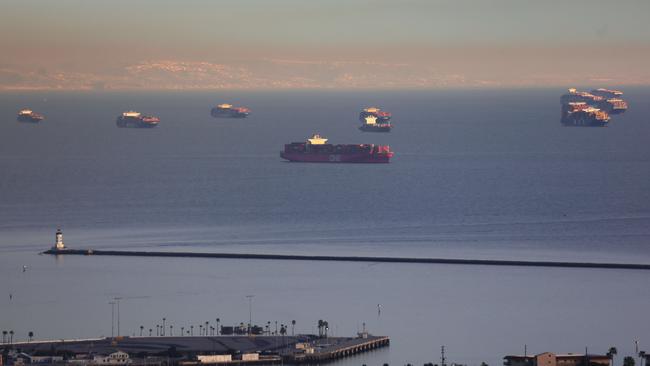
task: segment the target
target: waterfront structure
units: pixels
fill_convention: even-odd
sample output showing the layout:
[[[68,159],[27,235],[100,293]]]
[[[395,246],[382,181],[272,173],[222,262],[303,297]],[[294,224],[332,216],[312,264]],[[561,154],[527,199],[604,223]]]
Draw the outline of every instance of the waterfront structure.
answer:
[[[57,364],[71,366],[123,366],[134,365],[159,366],[182,365],[259,364],[271,365],[309,363],[322,363],[388,346],[390,342],[389,338],[384,336],[348,337],[319,337],[315,335],[305,335],[259,336],[239,335],[227,336],[214,336],[115,337],[75,340],[59,340],[32,342],[20,342],[9,345],[0,345],[0,354],[8,354],[7,365],[35,363],[31,361],[32,354],[47,358],[67,356]]]
[[[504,357],[504,366],[610,366],[611,358],[607,355],[585,354],[575,354],[571,353],[565,354],[556,354],[549,352],[545,352],[535,355],[508,355]]]
[[[89,364],[101,366],[122,365],[128,365],[132,363],[128,353],[120,351],[117,351],[112,353],[107,356],[95,356]]]
[[[63,239],[63,235],[61,229],[57,229],[56,233],[55,234],[55,244],[52,249],[56,251],[62,250],[66,249]]]

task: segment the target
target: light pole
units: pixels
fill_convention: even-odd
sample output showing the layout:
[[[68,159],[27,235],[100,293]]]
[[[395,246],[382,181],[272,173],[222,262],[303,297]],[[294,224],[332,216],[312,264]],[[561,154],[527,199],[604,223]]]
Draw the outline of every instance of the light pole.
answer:
[[[113,339],[114,335],[114,318],[115,312],[114,310],[116,302],[112,301],[108,302],[111,306],[111,336]]]
[[[117,308],[117,335],[119,338],[120,334],[120,299],[121,301],[122,297],[114,297],[115,302],[116,300]]]
[[[247,295],[246,298],[248,299],[249,303],[249,320],[248,335],[250,336],[252,333],[252,328],[251,330],[252,324],[252,300],[254,296],[255,295]]]

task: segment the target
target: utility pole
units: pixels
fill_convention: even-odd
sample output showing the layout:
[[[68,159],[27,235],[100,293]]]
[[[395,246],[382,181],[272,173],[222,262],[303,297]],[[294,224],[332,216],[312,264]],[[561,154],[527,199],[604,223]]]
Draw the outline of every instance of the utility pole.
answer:
[[[247,300],[248,298],[249,304],[249,315],[248,332],[249,337],[252,333],[252,297],[253,299],[254,295],[246,295]]]
[[[120,299],[121,301],[122,297],[114,297],[115,302],[116,300],[117,308],[117,335],[119,338],[120,334]]]
[[[111,306],[111,338],[115,337],[114,336],[114,324],[115,306],[116,302],[112,301],[108,302]]]
[[[441,347],[441,366],[446,366],[445,348],[445,347],[443,344]]]

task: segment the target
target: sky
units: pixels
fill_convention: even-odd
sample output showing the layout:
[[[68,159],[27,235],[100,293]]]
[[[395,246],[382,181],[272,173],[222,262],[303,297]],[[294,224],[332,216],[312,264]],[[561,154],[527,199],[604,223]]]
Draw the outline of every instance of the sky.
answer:
[[[39,1],[25,0],[1,0],[0,5],[0,90],[61,89],[65,90],[94,89],[274,89],[278,88],[343,89],[407,89],[459,87],[507,87],[603,85],[609,86],[650,85],[650,0],[402,0],[230,0],[218,1],[114,0],[110,1],[76,0]]]

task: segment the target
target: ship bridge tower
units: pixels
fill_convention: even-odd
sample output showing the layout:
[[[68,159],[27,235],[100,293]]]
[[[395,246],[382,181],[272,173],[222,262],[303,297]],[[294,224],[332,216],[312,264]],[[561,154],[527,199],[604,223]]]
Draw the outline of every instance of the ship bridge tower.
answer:
[[[66,249],[63,239],[63,235],[61,229],[57,229],[55,236],[55,244],[53,248],[55,250],[62,250]]]

